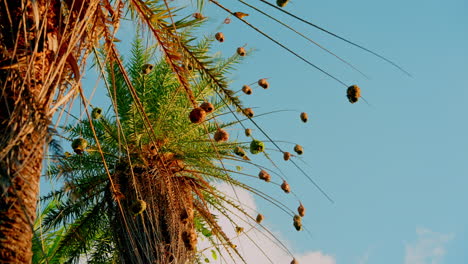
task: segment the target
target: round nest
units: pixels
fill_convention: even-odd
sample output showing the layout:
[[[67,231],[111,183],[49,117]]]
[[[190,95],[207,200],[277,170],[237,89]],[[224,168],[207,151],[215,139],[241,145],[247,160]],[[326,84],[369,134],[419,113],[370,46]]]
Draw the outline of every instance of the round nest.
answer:
[[[283,182],[281,185],[281,189],[286,193],[290,193],[291,189],[290,191],[290,186],[284,179]]]
[[[253,140],[250,145],[250,152],[253,154],[257,154],[263,152],[265,148],[265,146],[263,142],[258,140]]]
[[[102,109],[100,108],[93,108],[93,109],[91,113],[91,117],[94,119],[98,119],[102,117]]]
[[[150,73],[154,67],[152,64],[144,64],[142,67],[142,73],[145,74],[145,75]]]
[[[295,215],[293,218],[293,224],[297,231],[303,230],[302,229],[302,220],[300,216],[299,215]]]
[[[247,137],[251,136],[252,132],[252,130],[250,129],[245,129],[245,134]]]
[[[142,213],[146,210],[147,205],[145,201],[138,199],[131,205],[131,210],[134,215],[138,215]]]
[[[305,216],[306,209],[301,202],[300,205],[297,209],[300,216],[303,217]]]
[[[201,108],[207,113],[210,113],[214,111],[214,107],[213,104],[212,104],[208,102],[205,102],[201,104],[200,107]]]
[[[287,161],[290,159],[291,155],[292,154],[288,152],[284,152],[283,154],[283,158],[286,162]]]
[[[189,115],[189,118],[192,123],[200,123],[204,121],[206,116],[206,112],[202,108],[198,107],[192,110]]]
[[[245,115],[250,118],[254,117],[254,110],[253,112],[252,108],[247,108],[243,110],[244,115]]]
[[[300,115],[301,120],[305,123],[308,121],[308,114],[304,112],[303,111]]]
[[[222,129],[218,129],[214,135],[214,139],[216,142],[220,142],[227,141],[229,138],[229,133]]]
[[[290,264],[299,264],[299,262],[294,258],[291,262]]]
[[[191,251],[195,251],[196,250],[197,240],[197,233],[193,230],[189,230],[191,231],[184,231],[182,234],[182,239],[186,248]]]
[[[217,40],[220,42],[224,42],[225,38],[224,40],[224,34],[221,32],[219,32],[215,34],[216,41]]]
[[[245,94],[250,95],[251,95],[253,91],[252,90],[250,86],[246,85],[245,84],[242,88],[242,90]]]
[[[277,0],[277,5],[280,7],[284,7],[288,4],[289,0]]]
[[[238,156],[242,157],[246,156],[246,153],[243,148],[242,148],[238,146],[236,147],[235,147],[233,152]]]
[[[270,182],[271,178],[270,174],[266,171],[265,170],[261,170],[258,175],[260,179],[265,181],[266,182]]]
[[[256,218],[256,222],[260,224],[264,219],[264,216],[262,214],[258,214]]]
[[[348,87],[347,92],[347,97],[350,103],[356,103],[361,96],[360,92],[360,88],[356,85],[351,85],[353,86]]]
[[[294,150],[298,155],[302,155],[303,153],[303,147],[299,145],[295,145]]]
[[[240,235],[244,230],[244,228],[242,227],[236,226],[235,230],[238,235]]]
[[[263,88],[266,89],[270,88],[269,87],[269,84],[267,80],[268,79],[263,78],[259,80],[258,81],[258,85]]]
[[[237,48],[237,54],[240,56],[245,56],[246,54],[245,48],[244,47],[241,47]]]
[[[88,143],[86,139],[82,138],[78,138],[74,140],[73,141],[71,145],[72,148],[76,154],[81,155],[88,145]]]
[[[199,19],[204,19],[204,16],[200,13],[196,12],[198,13],[194,13],[192,16],[195,18],[201,20]]]

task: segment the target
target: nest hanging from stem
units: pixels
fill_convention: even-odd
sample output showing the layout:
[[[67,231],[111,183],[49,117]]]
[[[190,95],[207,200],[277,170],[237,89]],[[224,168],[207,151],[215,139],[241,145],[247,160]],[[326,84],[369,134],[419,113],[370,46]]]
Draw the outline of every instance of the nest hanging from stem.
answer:
[[[102,109],[100,108],[96,108],[98,107],[94,108],[93,109],[91,113],[91,117],[94,119],[100,119],[102,116]]]
[[[283,158],[286,162],[287,161],[290,159],[291,155],[292,154],[288,152],[284,152],[283,154]]]
[[[299,263],[294,257],[290,264],[299,264]]]
[[[207,113],[210,113],[214,111],[214,107],[213,104],[212,104],[208,102],[205,102],[201,104],[200,107],[201,108]]]
[[[252,130],[247,128],[246,130],[245,128],[245,134],[247,137],[251,136],[252,132]]]
[[[256,222],[259,224],[264,220],[264,216],[263,215],[259,213],[256,218]]]
[[[253,140],[250,145],[250,152],[253,154],[257,154],[264,151],[265,147],[264,143],[261,141],[257,140]]]
[[[302,229],[302,219],[299,215],[295,215],[293,218],[293,224],[295,228],[297,231],[301,231]]]
[[[240,157],[245,157],[246,155],[246,153],[244,149],[238,146],[236,147],[235,147],[233,152],[235,152],[233,153]]]
[[[305,123],[308,121],[308,114],[304,112],[303,111],[300,115],[301,120]]]
[[[303,147],[297,144],[296,146],[295,144],[294,150],[298,155],[302,155],[303,153]]]
[[[197,233],[195,232],[196,231],[192,229],[188,231],[184,231],[182,234],[182,239],[186,248],[191,251],[195,251],[196,250],[197,240]]]
[[[238,55],[244,57],[242,56],[246,56],[246,51],[244,47],[239,47],[238,49],[237,47],[237,51],[236,49]]]
[[[130,208],[134,216],[141,214],[146,210],[147,205],[145,201],[138,199],[131,205],[131,208]]]
[[[235,230],[238,235],[240,235],[244,230],[244,228],[242,227],[236,226]]]
[[[223,142],[228,140],[229,138],[229,133],[222,129],[218,129],[216,133],[214,135],[214,140],[217,142]]]
[[[348,87],[347,92],[347,97],[350,103],[356,103],[361,96],[360,92],[360,88],[356,85],[351,85],[353,86]]]
[[[298,213],[301,217],[304,217],[305,215],[306,209],[301,202],[300,205],[297,209]]]
[[[200,20],[205,18],[202,13],[196,12],[198,13],[194,13],[192,16],[196,19]]]
[[[81,155],[85,150],[88,145],[88,141],[86,139],[82,138],[78,138],[74,140],[73,141],[71,145],[72,148],[76,154]]]
[[[266,89],[270,88],[269,87],[269,84],[266,78],[261,78],[263,79],[258,80],[258,85],[263,88]]]
[[[285,179],[284,181],[283,179],[283,183],[281,185],[281,189],[286,193],[290,193],[291,189],[290,190],[290,186]]]
[[[189,115],[189,118],[191,122],[196,124],[200,123],[204,121],[206,117],[206,112],[202,108],[198,107],[192,110]]]
[[[150,73],[153,69],[155,67],[151,64],[144,64],[142,67],[142,73],[146,75]]]
[[[245,115],[250,118],[253,118],[254,116],[254,112],[252,108],[247,108],[243,110],[244,115]]]
[[[253,91],[252,90],[250,86],[248,85],[244,85],[242,88],[242,90],[245,94],[250,95],[251,95]]]
[[[225,38],[224,39],[224,34],[221,32],[219,32],[215,34],[216,41],[217,40],[220,42],[224,42]]]
[[[261,170],[258,175],[260,179],[265,181],[266,182],[270,182],[271,178],[270,174],[266,171],[265,170]]]
[[[284,7],[288,4],[289,0],[277,0],[277,4],[278,6],[283,8]]]

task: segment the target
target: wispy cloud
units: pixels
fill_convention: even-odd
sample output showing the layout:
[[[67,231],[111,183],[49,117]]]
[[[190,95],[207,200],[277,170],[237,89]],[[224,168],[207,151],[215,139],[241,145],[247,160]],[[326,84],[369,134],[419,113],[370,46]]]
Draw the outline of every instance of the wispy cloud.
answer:
[[[310,263],[319,264],[335,264],[336,262],[333,256],[328,255],[320,251],[316,251],[306,252],[302,254],[291,254],[282,248],[278,241],[259,227],[254,221],[248,221],[256,228],[252,228],[248,223],[244,222],[245,217],[232,217],[236,222],[246,230],[238,236],[235,231],[235,226],[225,217],[219,216],[219,222],[227,234],[238,247],[237,248],[244,258],[247,263],[263,264],[278,263],[290,263],[294,256],[300,264],[306,264]],[[252,194],[242,189],[236,188],[234,193],[233,188],[226,184],[221,184],[216,187],[230,197],[238,197],[243,203],[243,209],[255,217],[256,206],[254,198]],[[226,259],[219,259],[215,262],[211,257],[208,249],[206,256],[210,259],[210,263],[228,263],[226,264],[243,263],[235,257],[233,261],[224,253]],[[270,230],[273,235],[284,245],[289,248],[289,242],[275,230]],[[208,246],[207,241],[201,241],[198,246],[201,248]]]
[[[434,232],[428,229],[422,228],[418,228],[416,231],[418,238],[416,242],[407,244],[405,248],[406,249],[405,264],[437,264],[441,263],[446,253],[446,244],[453,239],[454,235],[452,234],[445,234]]]

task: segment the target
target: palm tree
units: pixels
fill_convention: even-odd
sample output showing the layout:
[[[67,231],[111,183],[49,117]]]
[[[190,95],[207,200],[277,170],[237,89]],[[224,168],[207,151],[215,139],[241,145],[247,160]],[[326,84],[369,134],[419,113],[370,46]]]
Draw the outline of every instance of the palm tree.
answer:
[[[56,232],[54,228],[67,227],[67,231],[59,243],[52,259],[64,257],[70,261],[75,260],[87,252],[91,255],[89,262],[109,262],[116,258],[122,263],[190,263],[197,258],[196,249],[197,237],[200,233],[215,244],[237,254],[236,248],[218,225],[216,219],[212,214],[214,208],[223,209],[226,202],[236,204],[228,198],[223,196],[210,182],[220,180],[245,188],[249,188],[231,177],[221,165],[224,159],[242,161],[247,159],[245,149],[249,144],[227,141],[228,134],[225,129],[238,121],[224,124],[219,122],[218,116],[229,112],[224,100],[218,98],[209,80],[201,75],[189,64],[183,66],[191,69],[190,82],[193,92],[193,98],[187,97],[176,78],[172,73],[167,62],[160,60],[153,65],[148,63],[152,50],[145,50],[139,39],[133,44],[132,57],[127,65],[128,77],[140,101],[133,101],[123,74],[115,64],[109,63],[106,68],[109,93],[114,107],[119,110],[112,113],[117,116],[102,115],[102,110],[94,108],[91,119],[80,120],[77,126],[68,125],[64,130],[69,131],[69,140],[78,154],[59,157],[57,165],[52,167],[50,174],[65,181],[64,187],[43,198],[57,203],[54,209],[49,211],[43,222],[46,231]],[[205,39],[191,48],[193,53],[205,58],[204,65],[212,65],[212,75],[223,76],[242,58],[237,54],[227,59],[215,58],[209,59],[208,52],[211,40]],[[210,121],[194,120],[197,111],[206,116],[200,117]],[[193,109],[192,100],[202,107]],[[140,111],[138,104],[144,109]]]

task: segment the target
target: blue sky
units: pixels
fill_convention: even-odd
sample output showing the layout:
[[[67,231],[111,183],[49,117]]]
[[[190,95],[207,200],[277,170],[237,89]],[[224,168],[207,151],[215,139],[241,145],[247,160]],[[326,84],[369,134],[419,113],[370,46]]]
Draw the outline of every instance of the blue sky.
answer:
[[[287,176],[293,190],[309,210],[303,221],[311,234],[293,231],[291,218],[262,200],[256,200],[256,207],[265,212],[267,224],[291,245],[299,255],[317,251],[327,255],[336,263],[426,264],[465,263],[468,259],[468,214],[466,208],[468,200],[468,136],[467,114],[468,82],[468,34],[467,1],[380,1],[358,0],[354,1],[292,1],[285,9],[382,54],[393,60],[413,74],[411,79],[390,65],[369,54],[272,10],[258,1],[248,1],[267,11],[351,62],[371,78],[366,79],[336,59],[278,25],[235,1],[220,1],[232,10],[251,14],[246,19],[349,85],[356,84],[360,86],[364,97],[370,105],[362,101],[352,105],[346,99],[346,88],[278,47],[234,18],[231,24],[219,27],[228,14],[208,3],[205,10],[211,32],[223,31],[227,41],[214,47],[228,56],[242,45],[255,50],[233,75],[233,89],[265,77],[269,78],[271,89],[256,89],[253,95],[243,97],[245,104],[256,108],[258,113],[280,110],[294,110],[260,117],[258,121],[274,139],[296,142],[304,146],[305,153],[298,162],[335,200],[334,205],[327,201],[297,169],[282,161],[278,152],[275,159]],[[293,209],[297,207],[297,201],[277,190],[270,191]],[[305,125],[298,119],[301,111],[309,112],[309,122]],[[285,148],[292,148],[291,144],[280,144]],[[333,263],[328,258],[322,263]],[[257,185],[266,190],[271,187]]]

